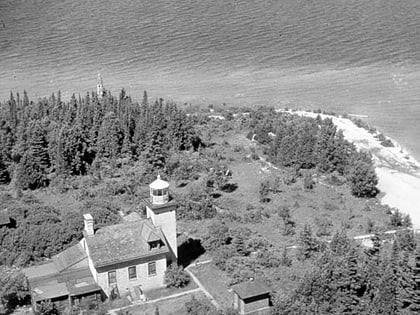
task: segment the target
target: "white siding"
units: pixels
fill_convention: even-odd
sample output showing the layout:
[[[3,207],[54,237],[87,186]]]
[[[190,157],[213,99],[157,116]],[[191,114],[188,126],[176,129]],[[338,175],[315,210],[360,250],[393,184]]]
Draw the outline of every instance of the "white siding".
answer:
[[[141,286],[141,289],[145,291],[156,288],[163,287],[164,285],[164,274],[166,270],[167,263],[166,258],[162,258],[158,260],[155,260],[156,264],[156,276],[148,276],[148,262],[143,263],[136,265],[137,279],[129,280],[128,272],[128,268],[135,265],[132,265],[115,269],[111,269],[97,274],[97,279],[98,284],[104,291],[108,296],[110,292],[110,287],[108,283],[108,272],[115,270],[116,272],[117,286],[121,296],[129,292],[129,289],[137,286]]]

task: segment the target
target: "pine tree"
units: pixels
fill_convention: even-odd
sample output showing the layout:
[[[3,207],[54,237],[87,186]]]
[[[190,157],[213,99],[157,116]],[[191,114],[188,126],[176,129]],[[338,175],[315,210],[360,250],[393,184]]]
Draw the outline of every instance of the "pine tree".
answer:
[[[361,197],[372,197],[376,195],[378,191],[376,187],[378,180],[372,163],[371,156],[367,153],[362,152],[355,154],[351,169],[349,176],[350,185],[352,193],[356,196]]]
[[[33,121],[30,125],[30,135],[28,141],[28,149],[35,160],[34,161],[39,167],[41,169],[47,172],[50,165],[50,160],[48,152],[48,147],[47,132],[42,122],[38,121]]]
[[[48,151],[48,142],[46,136],[46,131],[43,127],[40,121],[34,121],[29,124],[29,134],[27,142],[27,149],[20,160],[17,168],[16,179],[20,187],[34,189],[48,185],[48,178],[47,176],[49,172],[50,162]]]
[[[300,260],[304,260],[309,258],[313,256],[314,254],[315,253],[321,251],[323,248],[323,244],[317,239],[313,235],[312,230],[310,226],[306,224],[304,227],[303,231],[300,233],[299,238],[299,244],[300,246],[298,252],[298,257]]]
[[[411,301],[410,310],[414,312],[416,314],[420,313],[420,250],[418,249],[416,253],[415,258],[414,265],[412,269],[413,287],[411,291]]]
[[[66,125],[61,128],[58,141],[57,148],[56,160],[55,162],[58,173],[66,175],[80,175],[86,173],[89,165],[92,163],[92,155],[89,151],[89,143],[87,131],[84,130],[80,123],[76,123],[75,125],[71,126]]]
[[[167,157],[168,149],[164,146],[165,140],[165,136],[162,130],[155,126],[148,136],[149,139],[144,150],[143,155],[146,162],[150,164],[154,168],[159,169],[163,169],[165,165]]]
[[[96,149],[96,158],[103,161],[110,162],[113,166],[120,152],[123,139],[123,133],[120,125],[115,113],[109,111],[105,116],[100,129],[99,130]]]
[[[389,263],[384,262],[385,267],[383,275],[380,279],[378,285],[376,293],[372,302],[371,308],[370,310],[372,314],[398,314],[397,289],[398,284],[396,276]]]
[[[10,181],[10,177],[9,172],[5,163],[4,164],[4,159],[2,154],[0,152],[0,184],[5,184],[9,182]]]

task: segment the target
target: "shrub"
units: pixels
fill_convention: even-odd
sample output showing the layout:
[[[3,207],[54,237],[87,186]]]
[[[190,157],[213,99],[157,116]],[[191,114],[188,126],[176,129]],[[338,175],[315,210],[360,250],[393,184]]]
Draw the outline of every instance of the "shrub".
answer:
[[[303,186],[305,190],[309,190],[313,189],[314,185],[314,180],[313,180],[311,175],[310,174],[306,174],[304,177]]]
[[[60,312],[55,304],[48,300],[49,301],[43,301],[38,305],[37,310],[35,313],[37,315],[56,315],[60,314]]]
[[[260,202],[268,202],[270,199],[269,200],[268,195],[270,188],[270,184],[268,180],[263,180],[265,181],[260,182],[259,189],[259,194]]]
[[[173,287],[180,288],[185,286],[189,283],[190,279],[190,277],[184,270],[182,266],[179,266],[175,264],[172,264],[166,269],[164,277],[164,281],[168,288],[169,287]]]
[[[211,251],[229,243],[231,239],[229,228],[221,221],[215,220],[208,226],[208,230],[207,234],[203,237],[203,245],[205,249]]]
[[[394,147],[394,145],[392,141],[389,139],[385,139],[387,140],[381,141],[381,145],[385,147]]]
[[[13,311],[16,306],[21,305],[28,301],[29,295],[30,294],[28,284],[26,279],[23,273],[15,269],[5,267],[1,267],[0,272],[0,305],[4,305],[9,312]]]
[[[243,150],[243,146],[237,145],[235,145],[233,151],[236,152],[242,152]]]
[[[287,250],[288,249],[284,248],[282,254],[281,258],[280,256],[279,264],[283,266],[290,267],[292,264],[292,260],[288,257]]]
[[[375,224],[369,217],[366,223],[366,225],[365,232],[371,234],[369,233],[373,233],[375,230]]]
[[[399,227],[411,227],[412,225],[411,219],[409,215],[401,213],[398,209],[394,209],[391,214],[390,219],[390,227],[398,228]]]
[[[330,229],[333,225],[331,219],[328,218],[324,216],[323,217],[315,219],[315,222],[318,228],[316,235],[319,237],[323,236],[327,236],[331,235],[331,233]]]
[[[247,280],[254,275],[254,261],[249,257],[243,257],[235,256],[230,258],[226,262],[226,271],[231,279],[229,284],[231,285]]]
[[[271,251],[258,251],[256,257],[257,263],[265,268],[272,268],[277,267],[281,265],[281,260],[275,252]]]
[[[382,146],[387,147],[394,147],[394,145],[392,141],[384,136],[382,133],[380,133],[376,136],[375,136],[380,142]]]
[[[327,181],[330,185],[339,186],[344,185],[342,184],[346,183],[346,178],[342,176],[336,171],[335,171],[328,175],[327,180]]]
[[[224,246],[217,250],[213,256],[213,262],[215,266],[222,270],[226,270],[226,264],[227,260],[231,258],[236,254],[235,251],[234,247],[231,245],[226,245],[228,246]]]
[[[398,231],[395,236],[395,239],[399,248],[402,250],[410,251],[414,251],[417,248],[415,236],[413,232],[408,230],[401,230],[403,231]]]
[[[194,295],[189,302],[188,300],[185,304],[185,307],[188,315],[208,315],[212,314],[213,310],[213,307],[205,300],[197,300]]]
[[[249,253],[249,251],[246,245],[246,241],[251,237],[252,233],[250,229],[248,228],[239,227],[231,231],[232,236],[232,240],[231,243],[234,248],[234,249],[239,255],[243,256],[247,256]]]
[[[315,253],[322,251],[324,248],[324,244],[320,242],[317,238],[313,236],[310,226],[306,225],[305,225],[303,230],[300,234],[299,239],[299,243],[300,245],[298,253],[298,258],[301,260],[305,260],[312,257]]]
[[[250,210],[244,214],[244,222],[247,223],[261,223],[262,221],[262,213],[261,209],[253,209],[255,210]]]

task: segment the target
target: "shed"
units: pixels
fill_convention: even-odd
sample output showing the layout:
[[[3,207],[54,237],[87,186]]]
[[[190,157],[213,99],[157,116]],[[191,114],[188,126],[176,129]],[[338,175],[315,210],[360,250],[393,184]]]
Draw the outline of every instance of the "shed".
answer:
[[[238,311],[242,315],[264,315],[270,313],[270,294],[271,290],[264,284],[260,281],[256,280],[252,280],[244,282],[232,286],[232,290],[234,293],[234,300],[233,305],[234,309]]]

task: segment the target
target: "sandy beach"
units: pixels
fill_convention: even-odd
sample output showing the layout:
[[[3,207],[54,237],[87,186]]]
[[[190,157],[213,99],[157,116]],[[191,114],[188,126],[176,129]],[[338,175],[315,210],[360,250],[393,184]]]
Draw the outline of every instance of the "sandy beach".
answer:
[[[378,187],[381,192],[381,203],[397,208],[404,213],[408,213],[412,220],[414,229],[420,229],[420,212],[419,208],[420,202],[420,163],[411,156],[396,142],[392,140],[394,147],[384,147],[376,137],[365,129],[357,127],[350,119],[321,114],[321,118],[331,118],[338,129],[343,131],[343,135],[359,149],[369,151],[373,156],[375,168],[378,178]],[[293,111],[293,114],[315,118],[318,114],[310,112],[300,111]]]

